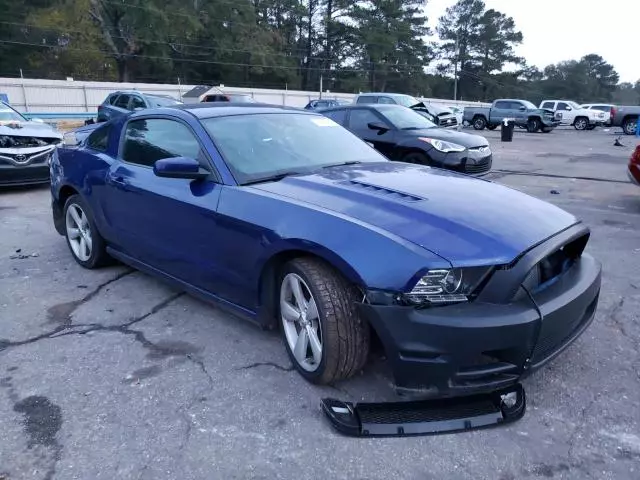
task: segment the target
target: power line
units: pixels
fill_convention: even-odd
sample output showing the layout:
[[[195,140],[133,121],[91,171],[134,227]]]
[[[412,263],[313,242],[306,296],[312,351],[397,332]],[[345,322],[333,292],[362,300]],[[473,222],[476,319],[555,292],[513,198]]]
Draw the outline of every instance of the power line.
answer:
[[[69,50],[85,52],[100,53],[111,57],[115,55],[127,58],[141,58],[176,62],[218,65],[229,66],[262,68],[280,70],[304,70],[327,72],[338,75],[341,73],[365,73],[370,71],[366,69],[359,69],[344,67],[338,70],[333,70],[325,68],[301,66],[265,65],[234,62],[226,62],[206,60],[174,58],[170,57],[153,55],[133,54],[123,53],[115,54],[109,51],[96,49],[90,49],[74,47],[61,47],[57,45],[51,45],[0,39],[0,44],[17,45],[53,49],[61,48],[65,50]],[[423,67],[417,66],[403,66],[403,68],[388,64],[380,64],[397,70],[392,73],[409,73]]]

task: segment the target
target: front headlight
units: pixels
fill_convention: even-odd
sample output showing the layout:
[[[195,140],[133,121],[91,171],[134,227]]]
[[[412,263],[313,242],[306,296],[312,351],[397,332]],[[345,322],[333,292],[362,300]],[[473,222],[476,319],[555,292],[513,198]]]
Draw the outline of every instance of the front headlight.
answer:
[[[434,304],[456,303],[468,301],[478,288],[483,281],[491,273],[491,268],[485,267],[472,267],[470,268],[438,269],[430,270],[421,278],[410,292],[404,295],[411,302],[417,304],[428,302]]]
[[[425,137],[420,137],[419,140],[423,141],[432,145],[435,149],[444,153],[457,152],[462,152],[466,150],[466,147],[451,142]]]

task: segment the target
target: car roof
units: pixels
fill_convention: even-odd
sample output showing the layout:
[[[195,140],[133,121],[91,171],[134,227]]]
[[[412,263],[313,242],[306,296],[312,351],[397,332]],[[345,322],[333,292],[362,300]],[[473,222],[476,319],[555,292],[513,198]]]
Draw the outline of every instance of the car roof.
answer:
[[[357,96],[385,96],[394,97],[407,96],[411,96],[413,95],[399,93],[383,92],[368,92],[366,93],[362,93]]]
[[[169,95],[161,94],[159,94],[147,93],[135,90],[119,90],[109,94],[109,95],[124,94],[134,94],[138,95],[154,97],[169,98],[174,98]]]
[[[236,115],[246,115],[262,113],[295,113],[309,115],[318,115],[318,114],[293,107],[261,103],[240,103],[236,104],[222,103],[218,104],[214,103],[197,103],[195,104],[180,104],[164,107],[158,110],[175,109],[187,111],[199,119]]]
[[[377,104],[366,103],[362,104],[348,104],[332,107],[327,108],[320,110],[323,112],[339,110],[366,109],[383,110],[402,108],[409,108],[402,105],[394,104]]]

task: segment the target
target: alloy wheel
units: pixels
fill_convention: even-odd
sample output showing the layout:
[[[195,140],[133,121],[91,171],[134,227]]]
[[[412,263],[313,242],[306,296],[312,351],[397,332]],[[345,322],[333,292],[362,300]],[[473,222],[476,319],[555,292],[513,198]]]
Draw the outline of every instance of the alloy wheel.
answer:
[[[79,205],[74,203],[68,206],[65,218],[67,237],[74,255],[80,260],[84,262],[88,261],[91,256],[93,244],[90,225],[86,214]]]
[[[317,304],[308,286],[300,276],[294,273],[289,273],[283,279],[280,290],[280,311],[282,323],[287,343],[294,357],[302,369],[309,372],[314,372],[319,368],[322,358],[323,345],[322,340],[322,332]]]

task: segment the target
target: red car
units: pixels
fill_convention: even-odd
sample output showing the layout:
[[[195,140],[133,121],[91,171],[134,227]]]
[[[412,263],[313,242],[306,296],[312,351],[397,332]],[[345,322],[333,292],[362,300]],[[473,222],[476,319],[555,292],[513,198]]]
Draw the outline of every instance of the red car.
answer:
[[[636,148],[629,161],[628,168],[628,175],[632,182],[639,186],[640,186],[640,144]]]

